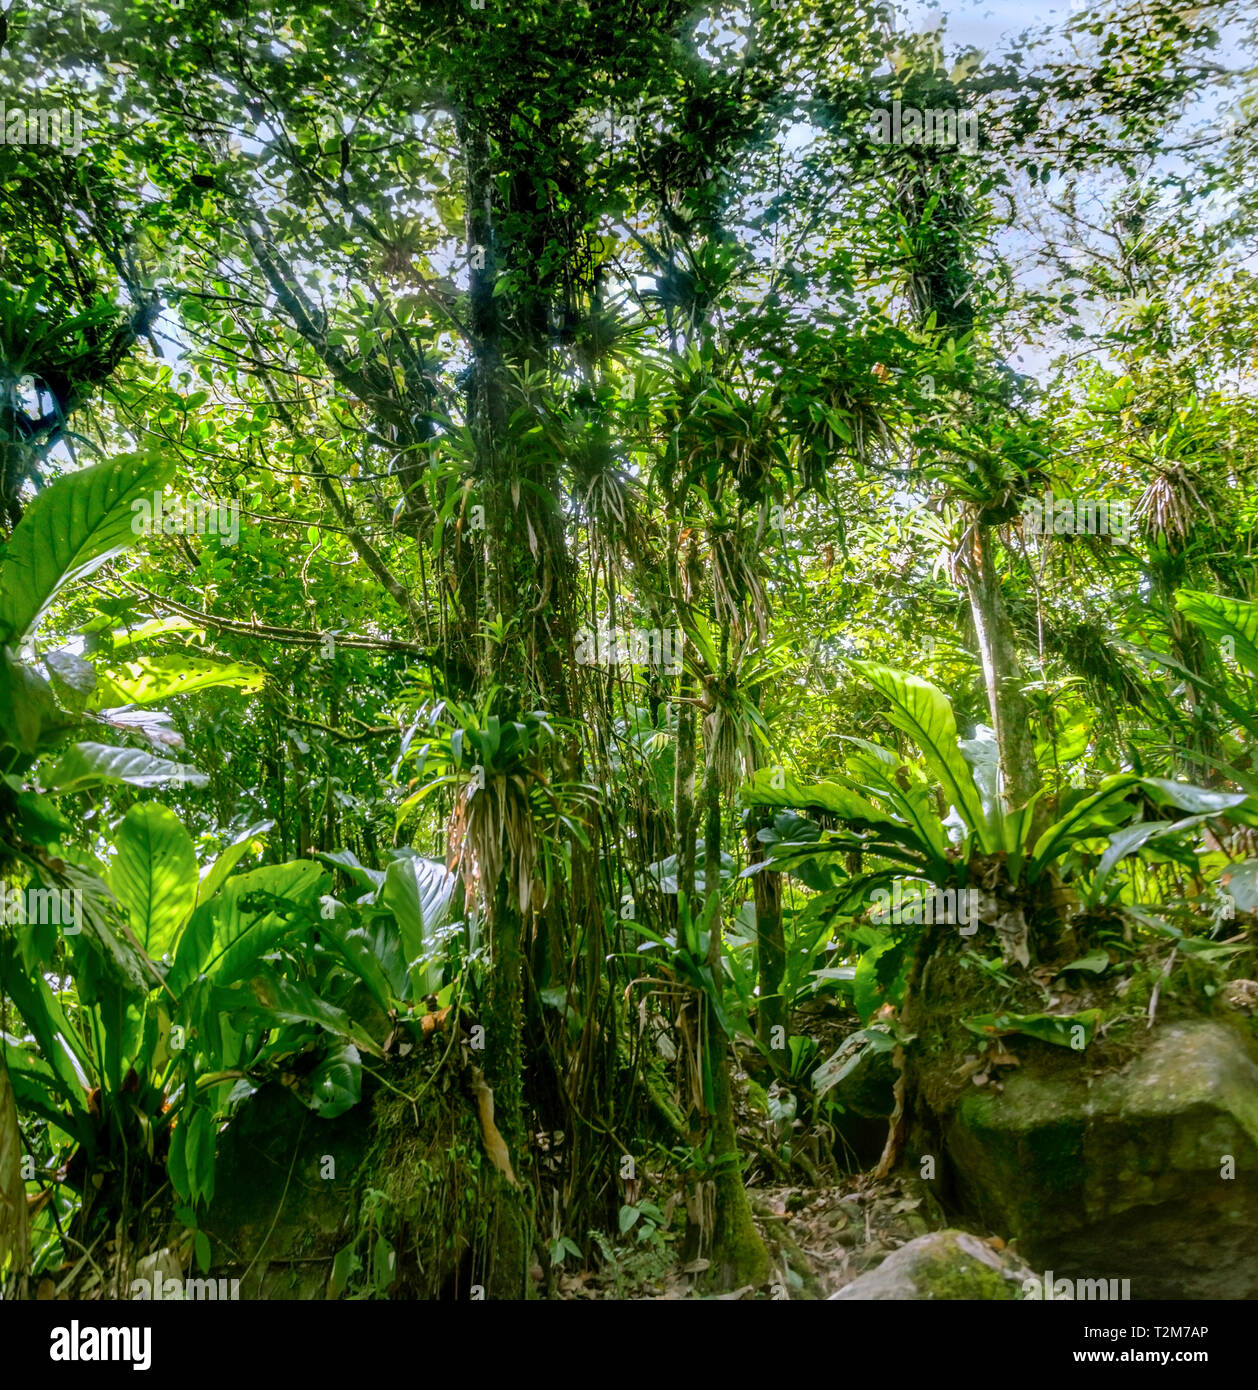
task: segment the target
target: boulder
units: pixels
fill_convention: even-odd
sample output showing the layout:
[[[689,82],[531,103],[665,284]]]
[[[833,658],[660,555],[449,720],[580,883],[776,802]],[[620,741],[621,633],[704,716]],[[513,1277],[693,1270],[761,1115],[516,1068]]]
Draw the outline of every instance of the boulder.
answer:
[[[959,1300],[1012,1301],[1022,1297],[1022,1284],[1032,1274],[1010,1250],[998,1251],[978,1237],[960,1230],[949,1229],[918,1237],[891,1254],[877,1267],[830,1296],[832,1300]]]
[[[988,1228],[1014,1239],[1033,1266],[1072,1278],[1128,1278],[1133,1299],[1258,1299],[1258,1069],[1245,1031],[1211,1021],[1187,1021],[1163,1025],[1140,1054],[1120,1070],[1097,1073],[1083,1055],[1048,1058],[1052,1066],[1027,1065],[1005,1078],[1001,1090],[975,1088],[963,1096],[944,1126],[955,1197]]]

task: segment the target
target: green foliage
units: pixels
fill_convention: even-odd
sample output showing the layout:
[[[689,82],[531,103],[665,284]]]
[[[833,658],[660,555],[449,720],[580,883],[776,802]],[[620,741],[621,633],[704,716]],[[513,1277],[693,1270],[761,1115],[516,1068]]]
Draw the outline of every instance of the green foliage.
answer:
[[[90,25],[16,6],[0,42],[0,88],[73,104],[93,136],[76,152],[0,142],[0,876],[20,895],[70,894],[76,925],[7,913],[0,927],[0,1271],[52,1268],[134,1214],[134,1194],[167,1177],[203,1268],[220,1134],[266,1082],[288,1086],[319,1122],[401,1101],[400,1060],[451,1029],[423,1082],[443,1095],[441,1139],[358,1196],[356,1234],[334,1262],[334,1295],[383,1298],[406,1286],[407,1223],[450,1209],[436,1293],[496,1231],[527,1286],[535,1248],[565,1271],[599,1247],[619,1282],[662,1258],[668,1205],[593,1179],[664,1113],[695,1142],[660,1161],[681,1182],[718,1175],[718,1278],[766,1267],[738,1183],[736,1061],[773,1078],[780,1126],[804,1082],[827,1104],[850,1071],[907,1039],[896,1020],[929,947],[935,893],[982,898],[962,975],[982,997],[1027,987],[1036,967],[1101,990],[1149,943],[1173,952],[1209,1004],[1241,957],[1223,925],[1258,908],[1254,412],[1253,143],[1245,131],[1185,128],[1252,94],[1248,67],[1211,51],[1251,40],[1212,7],[1094,7],[993,61],[832,0],[789,0],[707,18],[676,2],[421,6],[225,8],[111,0]],[[465,1081],[474,1018],[502,1031],[484,1061],[530,1223],[508,1223]],[[895,103],[974,117],[974,144],[876,139],[869,116]],[[1055,1041],[1091,1014],[1033,1013],[1034,1003],[966,1015],[975,1034]],[[1126,519],[1120,534],[1034,528],[1029,508],[1049,491]],[[138,524],[169,493],[230,508],[240,530]],[[822,1018],[860,1024],[837,1051],[800,1030]],[[869,920],[876,893],[909,906],[899,922]],[[12,1178],[22,1146],[39,1157],[38,1185]],[[610,657],[582,635],[602,622],[618,630]],[[45,1204],[19,1231],[23,1192]],[[1032,228],[1015,258],[1002,230]]]

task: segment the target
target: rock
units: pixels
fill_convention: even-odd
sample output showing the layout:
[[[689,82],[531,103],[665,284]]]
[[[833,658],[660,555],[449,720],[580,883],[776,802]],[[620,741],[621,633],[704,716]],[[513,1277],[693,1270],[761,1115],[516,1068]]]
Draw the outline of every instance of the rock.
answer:
[[[1055,1055],[1004,1078],[1003,1091],[973,1090],[964,1095],[944,1127],[956,1197],[989,1228],[1014,1238],[1033,1265],[1070,1278],[1129,1278],[1132,1299],[1258,1299],[1258,1257],[1252,1236],[1258,1225],[1258,1068],[1242,1030],[1209,1021],[1187,1021],[1162,1026],[1144,1051],[1121,1071],[1095,1074],[1084,1058]]]
[[[893,1090],[897,1075],[891,1051],[877,1051],[865,1049],[829,1093],[840,1103],[845,1111],[864,1118],[877,1119],[885,1124],[894,1107]]]
[[[829,1066],[841,1071],[841,1078],[828,1092],[828,1096],[842,1108],[832,1116],[837,1141],[836,1152],[841,1159],[852,1159],[859,1170],[874,1167],[881,1155],[887,1138],[889,1118],[894,1108],[893,1090],[897,1075],[892,1052],[867,1049],[845,1057],[843,1048],[822,1068],[818,1068],[818,1076]]]
[[[285,1088],[274,1084],[262,1088],[240,1108],[220,1140],[215,1195],[203,1222],[215,1255],[215,1275],[241,1278],[240,1298],[322,1299],[335,1254],[346,1241],[356,1212],[352,1204],[354,1174],[369,1146],[367,1107],[358,1106],[332,1121],[314,1117]]]
[[[832,1300],[1016,1300],[1022,1296],[1022,1282],[1032,1275],[1010,1251],[999,1252],[974,1235],[953,1228],[919,1237],[888,1256],[877,1268],[863,1275],[830,1296]]]

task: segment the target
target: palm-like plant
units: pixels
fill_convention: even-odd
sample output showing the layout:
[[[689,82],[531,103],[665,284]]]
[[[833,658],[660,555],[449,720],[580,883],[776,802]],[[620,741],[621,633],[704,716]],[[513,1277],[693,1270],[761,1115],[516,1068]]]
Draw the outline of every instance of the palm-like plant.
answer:
[[[990,737],[960,740],[951,705],[940,689],[917,677],[865,662],[852,665],[890,704],[886,719],[915,742],[924,759],[918,768],[877,744],[857,739],[848,770],[824,782],[801,786],[779,769],[761,770],[742,794],[746,804],[818,812],[838,820],[840,828],[816,840],[776,841],[766,863],[782,868],[824,864],[834,886],[827,889],[830,911],[857,911],[873,892],[903,878],[945,889],[972,889],[980,893],[979,919],[997,935],[1006,959],[1026,966],[1060,935],[1070,900],[1059,891],[1060,880],[1069,882],[1075,898],[1089,908],[1103,899],[1119,859],[1157,840],[1171,841],[1216,816],[1246,814],[1247,793],[1218,791],[1124,772],[1107,778],[1094,789],[1074,789],[1059,798],[1052,821],[1040,829],[1033,814],[1044,793],[1010,809],[997,793],[997,752]],[[1139,810],[1138,790],[1152,803],[1189,813],[1179,819],[1132,822]],[[876,867],[855,874],[838,870],[838,856],[875,860]],[[1096,866],[1081,853],[1104,847]]]

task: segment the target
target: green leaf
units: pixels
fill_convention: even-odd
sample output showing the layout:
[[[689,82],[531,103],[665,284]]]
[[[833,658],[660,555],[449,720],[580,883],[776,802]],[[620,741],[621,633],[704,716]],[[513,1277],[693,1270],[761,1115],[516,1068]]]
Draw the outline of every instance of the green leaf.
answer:
[[[1203,816],[1194,816],[1175,822],[1144,822],[1121,829],[1110,836],[1110,842],[1099,863],[1092,888],[1098,892],[1107,881],[1114,868],[1122,858],[1152,841],[1195,826],[1209,817]]]
[[[761,768],[755,773],[751,781],[741,788],[740,797],[744,805],[774,807],[825,812],[840,818],[858,828],[888,826],[903,829],[902,824],[889,816],[854,790],[837,782],[802,783],[778,770]]]
[[[180,938],[167,984],[177,994],[200,973],[209,974],[222,986],[241,976],[261,954],[273,947],[285,935],[315,917],[319,899],[329,884],[328,875],[316,864],[309,861],[296,861],[268,866],[228,879],[216,897],[197,907]]]
[[[36,1052],[33,1046],[19,1047],[6,1039],[2,1048],[19,1113],[36,1115],[61,1129],[85,1146],[90,1144],[86,1110],[67,1112],[62,1086],[49,1064]]]
[[[120,926],[116,930],[117,904],[105,884],[93,874],[68,864],[62,874],[70,889],[77,892],[77,924],[82,930],[74,938],[94,951],[107,976],[128,992],[147,994],[157,982],[147,956],[130,941]],[[76,961],[80,997],[85,992],[80,957]]]
[[[43,1059],[50,1065],[63,1096],[73,1108],[86,1113],[85,1094],[95,1078],[95,1064],[42,973],[29,971],[19,957],[16,943],[10,934],[0,937],[0,988],[13,1002],[38,1046]]]
[[[361,1059],[357,1049],[352,1043],[347,1043],[327,1055],[310,1075],[311,1089],[310,1107],[323,1119],[333,1119],[357,1104],[361,1096]]]
[[[97,686],[97,674],[94,666],[75,653],[65,649],[44,653],[42,659],[50,674],[52,684],[63,703],[77,710],[81,710]]]
[[[1253,675],[1258,676],[1258,603],[1201,592],[1182,589],[1175,594],[1176,607],[1192,621],[1212,636],[1221,640],[1230,640],[1236,660]]]
[[[1178,809],[1195,814],[1216,815],[1241,806],[1249,799],[1247,793],[1221,791],[1165,779],[1147,777],[1142,779],[1142,784],[1158,793],[1158,799],[1167,801]]]
[[[117,853],[111,870],[111,885],[115,895],[128,911],[130,929],[151,959],[158,960],[172,947],[179,929],[196,904],[197,866],[192,840],[174,813],[158,803],[142,803],[130,809],[117,831]]]
[[[31,502],[6,547],[0,572],[0,628],[9,640],[23,640],[33,632],[59,591],[68,583],[81,579],[137,541],[142,530],[132,504],[160,493],[173,471],[173,465],[136,455],[97,465],[59,478]]]
[[[1077,970],[1099,975],[1109,968],[1110,962],[1109,955],[1104,949],[1098,948],[1085,956],[1074,960],[1061,967],[1057,974],[1063,974],[1068,971]]]
[[[126,664],[100,680],[91,703],[93,709],[130,705],[147,705],[176,695],[213,687],[236,687],[248,692],[258,692],[265,684],[265,673],[260,668],[237,662],[219,662],[183,656],[172,655],[159,657],[144,657]]]
[[[316,852],[316,858],[328,866],[343,870],[353,883],[365,893],[374,893],[385,881],[385,871],[366,868],[349,849],[341,849],[327,852]]]
[[[1237,864],[1228,866],[1219,875],[1219,884],[1233,899],[1240,910],[1252,912],[1258,909],[1258,859],[1249,859]]]
[[[1106,780],[1097,791],[1078,799],[1063,817],[1047,828],[1037,840],[1029,862],[1028,878],[1033,883],[1052,860],[1063,854],[1076,842],[1096,835],[1106,813],[1141,780],[1133,774],[1124,773]]]
[[[187,1122],[186,1156],[189,1195],[193,1201],[208,1204],[213,1198],[215,1183],[215,1149],[217,1133],[212,1116],[206,1107],[198,1105],[193,1111]]]
[[[450,902],[457,879],[441,862],[408,855],[392,862],[386,871],[381,897],[384,905],[395,915],[412,984],[412,997],[419,998],[439,988],[441,968],[434,958],[438,949],[434,934],[448,919]]]
[[[290,1023],[312,1023],[374,1055],[383,1056],[382,1051],[369,1036],[348,1014],[317,995],[309,983],[289,978],[262,961],[253,966],[254,973],[246,982],[239,982],[229,988],[218,988],[214,995],[215,1006],[226,1015],[242,1008],[250,1017],[264,1019],[266,1026]]]
[[[1085,1047],[1091,1040],[1102,1017],[1101,1009],[1091,1009],[1072,1015],[992,1013],[961,1019],[963,1026],[978,1035],[986,1038],[1016,1034],[1022,1034],[1060,1046],[1074,1048],[1077,1040]]]
[[[174,781],[180,784],[200,787],[208,784],[208,778],[191,766],[159,758],[137,749],[87,742],[73,744],[47,776],[48,789],[66,792],[79,790],[105,782],[118,782],[141,787],[157,787]]]
[[[981,796],[973,774],[959,747],[958,732],[951,704],[937,687],[915,676],[872,663],[852,662],[851,666],[892,703],[887,716],[891,723],[912,738],[921,750],[932,774],[940,783],[948,800],[989,853],[995,848],[983,809]]]
[[[193,1199],[189,1181],[187,1158],[188,1127],[181,1116],[172,1129],[166,1164],[167,1176],[176,1194],[190,1203]]]
[[[393,991],[387,976],[376,954],[369,933],[363,928],[342,927],[336,917],[327,924],[327,936],[351,972],[363,982],[379,1007],[387,1014],[395,1005]],[[342,915],[347,923],[350,919],[347,913]]]
[[[867,1056],[893,1050],[895,1046],[895,1040],[888,1031],[880,1027],[860,1029],[844,1040],[844,1044],[812,1073],[811,1082],[816,1096],[820,1098],[852,1072]],[[858,1040],[862,1045],[854,1046]]]
[[[860,957],[853,980],[853,1001],[863,1026],[867,1024],[881,1006],[888,1002],[899,1003],[902,998],[905,978],[908,966],[908,954],[901,943],[886,941],[866,950]],[[895,972],[888,978],[888,965]],[[887,961],[879,968],[885,956]]]
[[[253,824],[222,850],[217,858],[202,878],[197,891],[197,904],[210,900],[219,890],[241,858],[261,845],[266,832],[273,828],[274,821],[268,820]]]
[[[354,1246],[352,1242],[339,1250],[334,1257],[328,1288],[328,1298],[338,1299],[348,1286],[349,1280],[356,1268],[361,1268],[361,1262],[356,1255]]]
[[[31,666],[16,659],[10,649],[5,648],[0,663],[0,748],[7,744],[32,754],[56,742],[60,735],[75,725],[77,717],[58,708],[52,687]]]

